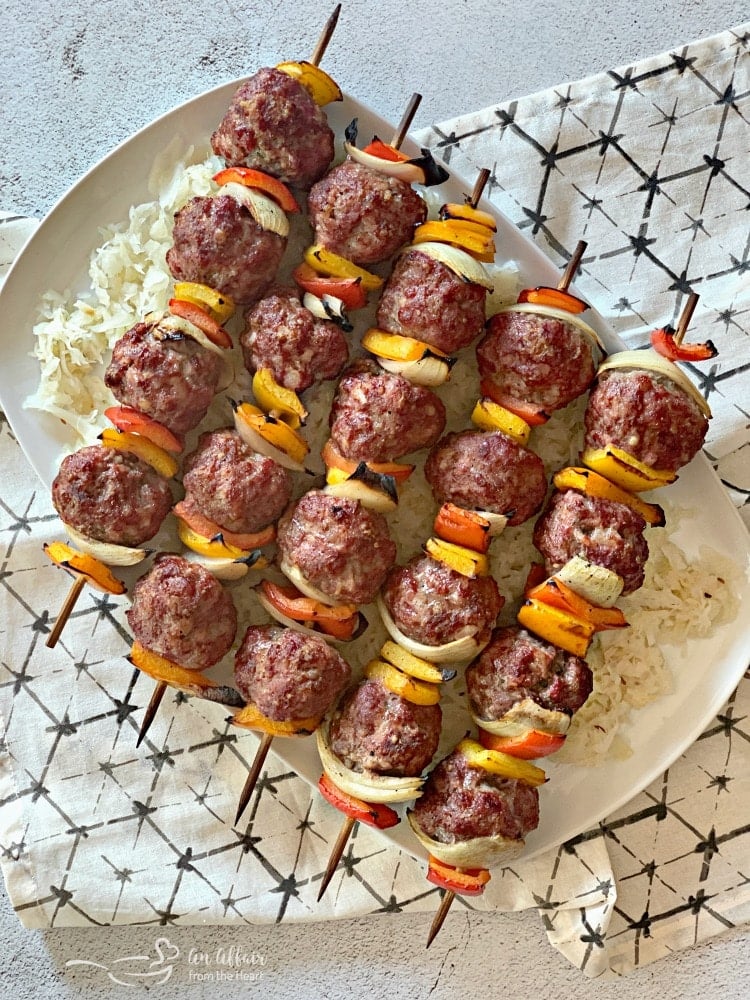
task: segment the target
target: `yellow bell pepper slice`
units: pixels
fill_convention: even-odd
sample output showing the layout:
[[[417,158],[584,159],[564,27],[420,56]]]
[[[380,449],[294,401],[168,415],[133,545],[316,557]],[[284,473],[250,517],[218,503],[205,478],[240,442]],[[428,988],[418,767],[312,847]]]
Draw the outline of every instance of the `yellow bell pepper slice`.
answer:
[[[190,693],[200,694],[201,690],[218,687],[217,682],[207,677],[198,670],[190,670],[142,646],[139,642],[135,641],[127,658],[134,666],[154,679]]]
[[[421,360],[428,352],[441,357],[447,357],[443,353],[433,348],[428,344],[417,339],[402,335],[391,333],[375,328],[370,328],[364,335],[361,342],[363,348],[378,357],[401,362],[412,362]]]
[[[120,431],[114,428],[106,428],[100,435],[101,442],[104,446],[133,453],[150,465],[162,476],[168,479],[174,477],[179,469],[179,463],[175,458],[162,448],[143,436],[135,433]]]
[[[235,312],[235,303],[230,297],[207,285],[197,282],[176,282],[174,289],[174,298],[183,301],[187,301],[207,311],[219,324],[224,324]]]
[[[472,739],[467,738],[460,741],[456,747],[456,751],[462,754],[470,766],[480,768],[490,773],[503,777],[518,780],[533,787],[541,786],[547,780],[545,772],[540,768],[526,760],[508,755],[502,752],[486,749],[478,742]]]
[[[210,558],[225,559],[239,559],[248,556],[248,552],[225,542],[221,537],[213,538],[208,538],[200,534],[190,527],[185,521],[177,517],[178,536],[184,546],[199,554]],[[258,561],[254,564],[254,568],[260,568]]]
[[[259,731],[274,737],[303,737],[312,734],[320,723],[319,717],[309,717],[291,720],[274,720],[264,715],[256,705],[251,702],[236,712],[231,719],[232,724]]]
[[[75,577],[80,576],[84,577],[87,583],[99,592],[120,595],[126,592],[126,587],[111,571],[107,566],[91,555],[78,552],[66,543],[57,541],[43,544],[43,551],[53,562]]]
[[[342,278],[359,279],[362,286],[367,292],[376,291],[383,285],[383,279],[377,275],[353,263],[347,259],[331,251],[319,244],[314,244],[307,247],[303,255],[304,261],[312,267],[317,273],[331,277]]]
[[[477,208],[466,202],[464,203],[447,203],[442,206],[439,213],[441,220],[461,220],[473,223],[489,230],[493,233],[497,232],[497,225],[496,221],[492,215]]]
[[[500,431],[521,445],[526,447],[531,433],[531,426],[522,418],[487,397],[483,397],[477,401],[471,416],[472,422],[480,429],[490,431]]]
[[[416,679],[433,684],[438,684],[454,678],[457,672],[455,669],[439,668],[434,664],[410,652],[391,640],[387,640],[380,650],[380,656],[383,660],[407,674]]]
[[[393,693],[415,704],[427,706],[438,704],[440,699],[440,690],[436,684],[419,680],[406,674],[391,664],[379,659],[369,661],[364,670],[364,674],[368,679],[380,682]]]
[[[676,473],[670,470],[656,470],[641,462],[624,450],[612,445],[602,448],[584,450],[580,458],[584,465],[631,493],[643,492],[668,485],[676,480]]]
[[[310,94],[317,105],[322,106],[332,102],[343,100],[343,95],[339,86],[328,74],[315,64],[305,61],[277,63],[276,69],[287,74],[298,81]]]
[[[626,505],[641,515],[648,524],[655,526],[663,526],[665,522],[664,510],[658,504],[650,503],[617,485],[599,473],[587,468],[565,467],[553,475],[553,485],[560,491],[574,489],[590,496],[608,500]]]
[[[265,414],[258,408],[246,403],[241,403],[235,411],[235,417],[242,421],[276,449],[286,454],[294,461],[299,463],[303,462],[310,449],[308,443],[288,424]]]
[[[256,371],[253,377],[252,384],[253,393],[260,408],[278,419],[282,420],[294,429],[299,428],[306,420],[308,413],[296,392],[281,385],[276,381],[271,370],[266,368],[261,368]]]
[[[489,575],[489,560],[487,555],[470,549],[458,544],[441,539],[433,536],[426,541],[424,548],[426,553],[434,559],[443,563],[462,575],[471,578]]]
[[[529,598],[522,604],[517,616],[518,623],[541,638],[576,656],[585,657],[596,629],[596,625],[579,618],[570,613],[533,598]]]
[[[470,222],[459,220],[438,221],[425,222],[415,229],[411,242],[416,245],[425,242],[442,242],[458,247],[466,252],[475,259],[487,263],[494,261],[495,253],[495,244],[491,233],[485,228]]]

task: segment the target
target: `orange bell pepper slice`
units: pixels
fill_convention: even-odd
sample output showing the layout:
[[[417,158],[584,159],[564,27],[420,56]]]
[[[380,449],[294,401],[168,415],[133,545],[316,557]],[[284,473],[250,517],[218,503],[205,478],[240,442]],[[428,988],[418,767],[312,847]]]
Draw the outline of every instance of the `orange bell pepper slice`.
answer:
[[[576,314],[581,313],[590,307],[586,302],[561,289],[542,286],[521,291],[518,298],[518,302],[542,305]]]
[[[276,530],[274,525],[270,525],[260,531],[253,533],[240,533],[227,531],[194,508],[189,501],[181,500],[173,508],[173,513],[197,534],[211,540],[220,534],[226,544],[245,551],[250,551],[271,543],[275,538]]]
[[[336,469],[351,475],[356,471],[360,462],[344,458],[335,448],[332,442],[329,438],[320,453],[327,468]],[[413,473],[415,466],[411,464],[404,464],[392,462],[380,462],[376,463],[368,462],[367,466],[369,470],[377,474],[391,476],[397,483],[402,484]]]
[[[442,862],[433,856],[429,854],[428,863],[427,880],[444,889],[460,895],[477,896],[482,894],[485,886],[490,880],[491,876],[489,871],[485,869],[467,869],[457,868]]]
[[[539,601],[552,607],[568,612],[577,617],[594,625],[596,631],[625,627],[628,623],[621,609],[599,607],[590,603],[557,577],[553,576],[526,592],[525,596],[530,599]]]
[[[232,341],[226,330],[202,308],[189,301],[172,298],[168,304],[169,311],[174,315],[190,322],[204,333],[212,343],[219,347],[227,349],[232,347]]]
[[[481,553],[487,553],[491,541],[490,528],[490,522],[476,512],[462,508],[450,502],[446,502],[440,508],[434,522],[434,532],[442,539],[471,549]]]
[[[327,634],[343,640],[351,639],[356,631],[359,623],[359,613],[355,605],[347,604],[330,606],[305,595],[292,586],[281,586],[268,580],[263,580],[260,585],[264,597],[279,613],[292,620],[316,625]]]
[[[534,760],[550,755],[560,749],[564,743],[566,738],[564,734],[550,734],[535,730],[530,730],[520,735],[514,736],[499,736],[479,728],[479,741],[483,747],[526,760]]]
[[[319,297],[330,295],[340,300],[348,310],[355,310],[364,307],[367,303],[367,292],[362,283],[361,279],[357,277],[348,278],[344,277],[326,276],[318,272],[307,263],[302,263],[296,267],[292,273],[293,279],[301,289]]]
[[[117,429],[124,432],[137,433],[149,439],[152,443],[173,454],[180,454],[185,446],[183,440],[164,425],[133,407],[125,406],[113,406],[105,409],[104,414]]]
[[[250,702],[237,711],[230,720],[232,724],[258,731],[274,737],[301,737],[310,735],[315,731],[319,723],[320,719],[316,717],[307,717],[299,719],[285,720],[277,720],[271,719],[264,714],[260,710],[254,703]]]
[[[375,136],[371,142],[363,148],[363,152],[391,162],[405,162],[409,160],[409,156],[393,146],[385,143],[376,136]]]
[[[378,803],[368,803],[340,790],[325,773],[319,778],[318,787],[321,793],[329,803],[349,817],[357,821],[382,830],[392,827],[398,824],[400,820],[398,813],[386,805]]]
[[[546,423],[551,415],[537,405],[519,400],[504,393],[487,378],[480,381],[480,390],[482,394],[527,422],[530,426],[538,426]]]
[[[684,343],[675,341],[675,330],[667,325],[667,327],[655,330],[650,335],[650,340],[653,347],[660,355],[672,361],[701,361],[710,359],[718,355],[718,350],[711,340],[698,343]]]
[[[286,213],[298,213],[302,210],[291,191],[284,182],[261,171],[248,167],[236,166],[225,168],[214,175],[213,180],[220,185],[232,182],[262,191],[274,199]]]
[[[110,570],[107,566],[91,555],[79,552],[64,542],[52,542],[43,544],[43,551],[53,562],[74,577],[83,577],[89,585],[100,592],[120,595],[126,593],[126,587]]]

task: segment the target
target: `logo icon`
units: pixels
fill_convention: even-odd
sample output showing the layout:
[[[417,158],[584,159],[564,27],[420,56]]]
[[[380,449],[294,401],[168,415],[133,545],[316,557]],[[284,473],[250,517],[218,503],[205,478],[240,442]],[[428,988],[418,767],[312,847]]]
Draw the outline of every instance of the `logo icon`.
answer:
[[[154,944],[155,959],[150,955],[136,955],[123,957],[113,961],[110,966],[87,960],[68,960],[65,967],[84,966],[98,968],[106,972],[109,979],[116,984],[125,986],[162,985],[168,982],[172,975],[175,963],[180,954],[179,948],[171,943],[166,937],[159,937]]]

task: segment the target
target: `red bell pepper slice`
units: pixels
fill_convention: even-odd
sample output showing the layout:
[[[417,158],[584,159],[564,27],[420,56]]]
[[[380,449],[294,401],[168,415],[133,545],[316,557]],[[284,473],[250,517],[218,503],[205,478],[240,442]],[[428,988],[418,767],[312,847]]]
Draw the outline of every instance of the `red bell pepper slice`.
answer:
[[[290,213],[299,213],[301,209],[290,189],[281,181],[261,171],[251,168],[238,166],[223,169],[213,176],[213,180],[220,185],[232,182],[262,191],[275,200],[284,211]]]
[[[675,330],[669,326],[653,331],[650,336],[651,344],[658,353],[669,360],[676,361],[701,361],[711,359],[719,353],[711,340],[699,343],[684,343],[675,341]]]
[[[232,341],[226,330],[204,310],[190,302],[172,298],[168,302],[169,311],[174,315],[187,320],[203,332],[216,346],[227,349],[232,347]]]
[[[165,450],[174,454],[178,454],[182,452],[184,445],[183,440],[165,426],[151,417],[132,407],[126,406],[111,406],[104,411],[104,415],[119,431],[139,434]]]
[[[351,818],[355,820],[380,829],[386,829],[398,824],[400,818],[394,810],[384,804],[374,803],[368,803],[344,792],[336,786],[324,772],[319,779],[318,786],[320,791],[330,804]]]
[[[518,297],[518,303],[526,303],[542,305],[576,314],[580,313],[589,308],[587,303],[580,299],[561,289],[543,286],[523,290]]]
[[[319,297],[328,294],[341,300],[347,309],[354,310],[364,307],[367,303],[367,293],[359,278],[342,278],[322,275],[314,270],[308,263],[301,263],[293,272],[292,276],[295,281],[303,290]]]
[[[566,738],[564,734],[548,734],[536,730],[532,730],[517,736],[499,736],[479,728],[479,741],[484,748],[502,752],[521,759],[533,760],[550,755],[560,749],[564,743]]]
[[[354,605],[329,606],[305,595],[292,586],[280,586],[268,580],[263,580],[260,585],[266,600],[281,614],[295,621],[314,623],[324,632],[332,637],[344,640],[351,639],[358,628],[359,614]]]
[[[363,152],[391,162],[405,162],[409,160],[409,156],[393,146],[385,143],[377,137],[374,137],[372,141],[362,149]]]
[[[482,894],[485,886],[491,877],[490,872],[483,868],[471,869],[460,869],[442,862],[430,855],[428,863],[427,880],[440,887],[456,894],[471,896],[478,896]]]
[[[194,508],[188,500],[181,500],[173,508],[174,514],[188,525],[193,531],[207,539],[212,539],[221,534],[225,543],[245,551],[251,551],[273,542],[276,534],[275,525],[270,525],[256,533],[241,533],[231,532],[226,530]]]
[[[516,415],[520,417],[533,427],[546,423],[551,415],[535,404],[525,402],[506,395],[488,379],[482,379],[480,385],[480,390],[482,394]]]

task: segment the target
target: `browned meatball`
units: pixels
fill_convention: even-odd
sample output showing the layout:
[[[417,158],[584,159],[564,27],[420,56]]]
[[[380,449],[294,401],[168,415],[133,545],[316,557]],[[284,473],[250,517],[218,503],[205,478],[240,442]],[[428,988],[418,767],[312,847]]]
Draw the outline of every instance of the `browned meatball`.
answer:
[[[185,460],[183,482],[186,493],[186,500],[208,518],[228,531],[235,533],[253,533],[277,520],[291,499],[292,479],[289,472],[272,459],[254,452],[233,429],[223,429],[204,433],[200,436],[197,447]]]
[[[377,323],[379,327],[390,332],[416,338],[447,354],[451,354],[467,346],[483,332],[485,320],[486,289],[479,285],[465,281],[446,266],[418,249],[409,250],[400,255],[382,293],[377,312]]]
[[[249,304],[259,299],[275,279],[287,242],[285,238],[262,228],[255,220],[247,208],[230,195],[219,193],[215,196],[195,197],[176,213],[172,238],[173,246],[167,251],[166,260],[172,274],[176,279],[203,283],[217,289],[240,304]]]
[[[517,780],[503,778],[480,768],[471,767],[460,752],[454,751],[434,768],[423,787],[423,793],[414,806],[412,816],[423,832],[433,839],[445,843],[454,843],[481,837],[501,836],[513,840],[521,840],[539,825],[538,790]]]
[[[516,704],[527,698],[546,709],[572,715],[581,707],[592,691],[593,677],[590,669],[583,659],[564,651],[517,626],[496,629],[490,643],[466,670],[467,689],[473,711],[480,719],[499,720]]]
[[[357,501],[333,497],[320,491],[309,491],[279,520],[277,540],[281,563],[295,566],[310,583],[336,602],[369,603],[374,599],[396,557],[396,546],[390,536],[385,517],[364,507]]]
[[[320,638],[290,629],[268,625],[248,628],[235,657],[235,682],[240,693],[266,716],[274,720],[285,721],[323,716],[349,681],[350,667],[337,651]]]
[[[357,461],[387,462],[435,443],[444,429],[446,417],[444,404],[431,389],[413,384],[406,378],[383,371],[373,362],[361,361],[350,367],[341,379],[330,415],[331,438],[338,452],[345,457]]]
[[[353,161],[348,160],[333,169],[311,189],[308,198],[308,210],[316,241],[332,251],[358,264],[368,265],[386,260],[411,239],[415,227],[426,219],[427,211],[425,202],[408,183]]]
[[[504,603],[493,577],[469,578],[453,570],[446,565],[427,556],[416,556],[403,567],[395,567],[389,574],[383,587],[382,596],[388,610],[398,628],[411,640],[433,646],[438,646],[472,633],[480,642],[488,636]]]
[[[601,448],[611,444],[626,451],[638,460],[655,469],[675,471],[689,462],[701,448],[708,429],[708,421],[694,400],[674,382],[668,378],[640,370],[613,370],[602,373],[590,395],[585,416],[585,448]]]
[[[316,382],[337,377],[348,360],[348,344],[341,330],[335,323],[317,318],[302,305],[298,294],[294,289],[276,288],[258,302],[245,316],[246,326],[240,338],[245,366],[251,373],[262,368],[269,368],[278,384],[301,393]]]
[[[367,770],[394,776],[417,776],[428,766],[438,746],[442,719],[442,713],[439,704],[424,706],[415,704],[395,694],[375,680],[365,680],[351,691],[334,712],[330,726],[330,743],[332,751],[348,767],[358,771]]]
[[[119,401],[138,410],[160,422],[179,435],[195,427],[204,417],[215,393],[219,377],[221,361],[217,354],[205,348],[192,338],[165,331],[156,323],[139,323],[116,341],[105,375],[105,383]]]
[[[212,150],[230,166],[244,165],[261,170],[290,184],[307,187],[324,174],[334,156],[334,137],[323,111],[315,102],[306,88],[284,72],[270,68],[262,68],[238,88],[222,121],[211,137]]]
[[[534,404],[549,412],[563,407],[587,390],[595,375],[594,353],[589,338],[573,324],[542,315],[509,311],[494,315],[487,324],[487,333],[477,346],[477,356],[480,376],[494,384],[501,393],[517,400]]]
[[[648,557],[648,547],[644,534],[646,524],[642,516],[628,506],[617,502],[588,496],[573,490],[554,493],[544,512],[535,524],[533,538],[534,544],[543,556],[548,573],[555,573],[571,558],[577,555],[597,565],[603,566],[622,577],[624,581],[623,594],[629,594],[643,585],[644,567]]]
[[[172,494],[168,483],[149,465],[134,454],[105,446],[91,445],[65,457],[52,486],[52,499],[56,510],[63,521],[90,538],[100,541],[128,546],[138,546],[155,535],[172,506]]]
[[[228,651],[233,643],[237,627],[237,613],[230,595],[210,572],[200,565],[173,554],[161,554],[155,561],[150,571],[137,581],[132,592],[132,605],[126,615],[134,636],[144,647],[189,669],[204,670],[218,662]]]
[[[501,432],[466,431],[448,434],[432,449],[425,465],[425,476],[438,503],[450,502],[469,509],[485,510],[508,516],[510,525],[521,524],[539,510],[544,500],[547,484],[543,462],[535,453],[523,447]]]

